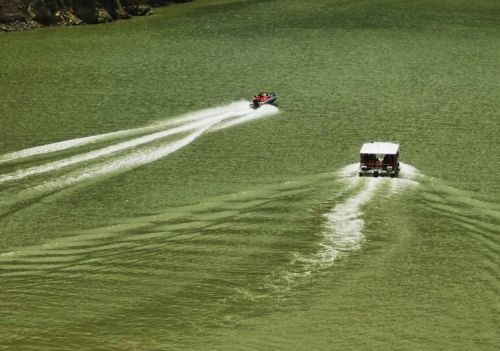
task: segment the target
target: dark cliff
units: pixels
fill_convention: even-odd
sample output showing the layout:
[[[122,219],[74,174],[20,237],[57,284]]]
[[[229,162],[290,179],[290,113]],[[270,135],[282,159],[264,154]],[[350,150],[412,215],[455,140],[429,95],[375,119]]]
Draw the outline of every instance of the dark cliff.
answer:
[[[146,15],[150,13],[151,7],[155,7],[183,2],[188,2],[192,0],[0,0],[0,31],[9,31],[26,30],[40,26],[47,25],[73,25],[80,24],[109,22],[118,19],[130,18],[131,16]]]

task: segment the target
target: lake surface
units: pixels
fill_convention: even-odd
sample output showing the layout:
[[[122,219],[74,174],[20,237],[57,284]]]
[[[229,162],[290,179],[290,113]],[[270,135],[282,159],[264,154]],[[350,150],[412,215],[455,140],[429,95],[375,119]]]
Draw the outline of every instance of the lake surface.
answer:
[[[500,4],[496,1],[300,1],[292,0],[256,1],[198,0],[192,3],[156,9],[153,16],[101,25],[46,29],[0,36],[0,350],[499,350],[499,308],[500,156]],[[357,163],[361,144],[373,140],[398,141],[403,163],[400,178],[358,178]],[[253,111],[245,100],[264,88],[277,91],[279,105]]]

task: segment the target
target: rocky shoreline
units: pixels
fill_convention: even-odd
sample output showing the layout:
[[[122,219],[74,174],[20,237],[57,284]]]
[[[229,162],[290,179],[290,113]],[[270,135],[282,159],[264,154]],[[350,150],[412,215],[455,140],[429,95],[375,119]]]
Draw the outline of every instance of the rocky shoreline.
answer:
[[[193,1],[191,0],[0,0],[0,32],[24,31],[44,26],[92,24],[110,22],[119,19],[127,19],[133,16],[142,16],[151,14],[151,8],[179,3]]]

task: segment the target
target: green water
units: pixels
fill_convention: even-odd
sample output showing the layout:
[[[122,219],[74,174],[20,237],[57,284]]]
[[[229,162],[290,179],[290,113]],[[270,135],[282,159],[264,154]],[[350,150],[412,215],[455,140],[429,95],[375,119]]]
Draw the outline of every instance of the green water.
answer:
[[[495,0],[355,1],[257,1],[197,0],[192,3],[157,9],[154,16],[102,25],[46,29],[0,35],[0,350],[499,350],[499,286],[500,178],[498,174],[500,118],[500,4]],[[59,168],[60,162],[166,130],[165,121],[208,108],[219,118],[224,105],[250,97],[263,88],[279,93],[279,113],[216,130],[218,120],[208,129],[193,129]],[[357,179],[355,168],[361,143],[372,140],[399,141],[404,165],[401,179]],[[41,145],[127,130],[122,134],[72,148],[7,160],[5,155]],[[230,118],[253,116],[244,103],[237,103]],[[159,149],[165,155],[153,159]],[[48,163],[53,169],[40,171]]]

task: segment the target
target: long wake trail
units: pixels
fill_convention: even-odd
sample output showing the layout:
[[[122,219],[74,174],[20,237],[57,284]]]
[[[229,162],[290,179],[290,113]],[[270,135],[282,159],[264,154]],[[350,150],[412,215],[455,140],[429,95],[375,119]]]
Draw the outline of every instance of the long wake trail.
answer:
[[[136,128],[96,135],[72,139],[29,148],[5,154],[0,156],[0,165],[39,155],[44,155],[88,145],[96,144],[141,134],[151,133],[162,130],[171,126],[182,125],[189,122],[204,120],[211,117],[215,117],[225,113],[232,112],[236,110],[244,110],[248,113],[247,102],[240,101],[234,102],[225,106],[214,107],[190,113],[171,119],[165,121],[161,121],[145,127]]]
[[[359,167],[358,163],[349,165],[341,169],[338,173],[339,178],[345,182],[347,192],[355,188],[353,195],[335,206],[329,213],[325,214],[324,237],[322,244],[322,248],[318,254],[318,261],[322,264],[332,264],[340,255],[359,249],[364,239],[363,230],[364,226],[363,209],[377,193],[381,187],[388,183],[390,191],[387,195],[391,196],[410,186],[416,186],[418,183],[414,180],[418,174],[417,170],[413,167],[404,163],[400,162],[401,171],[400,178],[359,178],[357,174]]]
[[[323,214],[323,227],[317,252],[307,255],[296,254],[289,269],[282,278],[278,276],[279,288],[272,287],[284,293],[297,284],[301,283],[302,279],[314,272],[324,271],[332,266],[339,258],[360,249],[365,239],[364,231],[365,223],[365,209],[369,208],[370,204],[374,198],[381,195],[389,197],[394,196],[408,188],[419,184],[416,179],[419,173],[415,168],[407,164],[400,162],[401,171],[399,178],[371,178],[358,176],[359,163],[350,164],[337,171],[336,177],[342,184],[342,191],[338,194],[339,200],[330,210]]]
[[[201,128],[205,126],[214,124],[214,122],[219,122],[224,119],[241,116],[241,111],[232,111],[234,112],[225,113],[218,116],[214,116],[198,121],[189,123],[173,128],[153,133],[127,141],[116,144],[83,154],[57,161],[52,162],[42,165],[19,170],[15,172],[3,175],[0,175],[0,184],[10,181],[21,179],[33,175],[60,169],[72,165],[83,162],[88,161],[142,145],[147,144],[160,139]]]
[[[238,124],[273,115],[280,111],[274,106],[264,106],[256,110],[251,109],[247,102],[241,101],[224,106],[199,111],[150,126],[133,130],[128,130],[94,136],[22,150],[18,153],[11,153],[0,157],[0,163],[25,157],[44,154],[80,146],[82,142],[98,144],[98,140],[113,138],[119,135],[135,136],[139,129],[141,134],[148,129],[150,133],[95,150],[39,165],[22,168],[13,172],[0,175],[0,185],[11,192],[0,201],[0,215],[7,213],[21,203],[29,202],[30,199],[48,194],[79,183],[84,181],[127,171],[158,160],[188,145],[205,133],[231,127]],[[44,178],[27,187],[17,183],[29,177],[46,173]],[[66,174],[58,174],[63,170],[67,170]],[[81,165],[75,169],[70,166]]]

